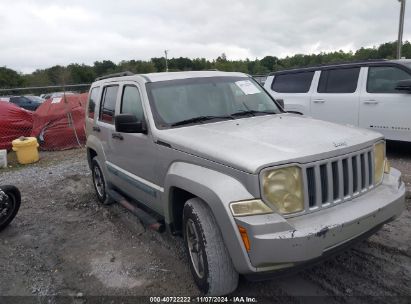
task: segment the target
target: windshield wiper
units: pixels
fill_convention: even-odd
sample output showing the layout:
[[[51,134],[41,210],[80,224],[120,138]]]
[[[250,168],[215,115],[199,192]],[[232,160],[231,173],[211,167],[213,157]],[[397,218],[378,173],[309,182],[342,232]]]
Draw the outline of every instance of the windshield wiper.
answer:
[[[242,111],[230,114],[234,117],[237,116],[255,116],[255,114],[277,114],[276,112],[270,111],[260,111],[253,110],[249,110],[245,111]]]
[[[179,126],[193,123],[202,122],[215,119],[234,119],[234,117],[230,116],[197,116],[199,117],[195,117],[188,119],[176,122],[171,124],[172,127],[177,126]]]

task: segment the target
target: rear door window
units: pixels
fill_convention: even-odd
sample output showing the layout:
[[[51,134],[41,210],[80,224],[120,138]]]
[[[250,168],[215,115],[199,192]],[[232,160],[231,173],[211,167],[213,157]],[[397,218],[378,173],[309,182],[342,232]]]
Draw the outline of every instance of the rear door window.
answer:
[[[322,70],[320,78],[318,88],[318,93],[353,93],[356,91],[357,87],[360,70],[360,67],[353,68],[346,68],[327,70]]]
[[[411,79],[411,74],[408,73],[400,68],[387,66],[381,66],[379,67],[369,67],[367,83],[367,93],[402,93],[395,89],[399,80]]]
[[[312,81],[314,74],[314,70],[309,72],[302,72],[287,74],[282,74],[275,76],[274,80],[271,87],[273,91],[281,93],[306,93],[309,91]]]
[[[114,118],[116,102],[118,89],[118,85],[114,85],[116,86],[108,86],[104,88],[101,106],[100,113],[100,121],[105,122],[110,124],[114,124]]]

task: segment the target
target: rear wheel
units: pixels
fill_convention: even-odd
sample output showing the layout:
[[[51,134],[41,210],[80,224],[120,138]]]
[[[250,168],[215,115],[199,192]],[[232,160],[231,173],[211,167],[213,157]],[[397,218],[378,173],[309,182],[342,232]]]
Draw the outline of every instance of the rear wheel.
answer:
[[[183,227],[186,251],[189,261],[191,273],[198,287],[204,294],[216,296],[228,294],[234,291],[238,285],[239,274],[235,270],[219,229],[215,219],[209,207],[201,200],[196,197],[187,201],[184,207],[183,214]]]
[[[92,169],[92,175],[93,183],[98,199],[102,204],[107,205],[111,204],[114,202],[107,192],[108,188],[108,186],[102,170],[100,165],[97,159],[93,157],[91,169]]]
[[[0,189],[0,231],[6,227],[14,218],[17,214],[20,207],[21,201],[21,195],[19,191],[16,187],[12,186],[2,186]]]

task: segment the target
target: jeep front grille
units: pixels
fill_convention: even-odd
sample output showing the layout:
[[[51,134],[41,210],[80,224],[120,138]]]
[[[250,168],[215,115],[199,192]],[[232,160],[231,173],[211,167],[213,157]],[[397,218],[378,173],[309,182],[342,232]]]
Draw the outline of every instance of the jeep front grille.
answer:
[[[321,208],[344,202],[367,192],[373,188],[373,152],[372,147],[368,149],[334,158],[316,162],[304,166],[305,192],[305,211],[312,211]]]

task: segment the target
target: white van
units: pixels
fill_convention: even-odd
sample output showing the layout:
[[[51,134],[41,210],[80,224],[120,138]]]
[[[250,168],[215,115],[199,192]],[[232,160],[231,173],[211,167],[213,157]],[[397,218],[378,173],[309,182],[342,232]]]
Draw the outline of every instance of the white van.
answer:
[[[279,103],[283,103],[285,110],[297,112],[319,119],[371,129],[382,133],[386,139],[411,142],[411,59],[401,60],[376,60],[314,67],[275,72],[269,75],[265,83],[264,87]]]

